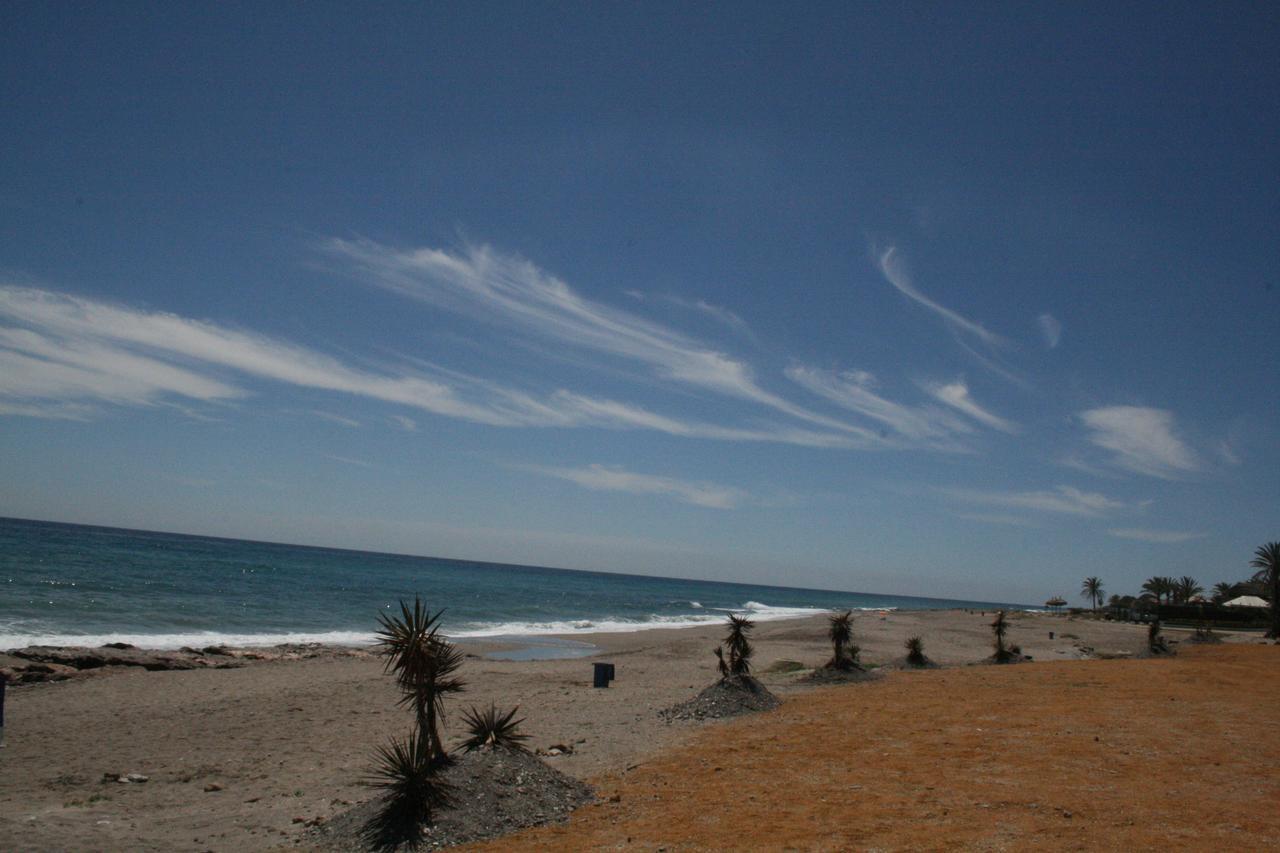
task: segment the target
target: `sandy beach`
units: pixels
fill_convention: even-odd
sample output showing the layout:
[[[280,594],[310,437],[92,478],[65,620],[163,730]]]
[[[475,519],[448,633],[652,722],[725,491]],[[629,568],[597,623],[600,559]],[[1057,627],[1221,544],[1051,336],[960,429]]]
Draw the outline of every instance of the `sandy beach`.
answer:
[[[10,689],[6,712],[8,747],[0,752],[0,832],[23,850],[256,850],[307,844],[308,825],[323,822],[371,796],[365,783],[374,745],[411,727],[375,657],[321,654],[311,659],[255,662],[239,668],[160,672],[133,670]],[[1091,657],[1133,654],[1144,646],[1144,627],[1043,614],[1013,614],[1011,637],[1035,662],[1000,668],[970,666],[990,654],[989,612],[926,611],[857,614],[854,631],[865,663],[884,665],[885,676],[867,684],[815,689],[775,664],[786,660],[816,667],[829,656],[823,618],[760,623],[756,631],[757,668],[766,684],[786,700],[781,710],[742,721],[665,723],[657,712],[689,697],[713,681],[719,626],[571,637],[598,646],[591,657],[562,660],[495,660],[488,655],[521,650],[520,642],[467,642],[466,691],[452,706],[446,734],[460,739],[460,711],[469,705],[520,704],[531,748],[570,746],[572,753],[547,758],[554,766],[607,792],[675,757],[713,755],[721,735],[743,740],[761,726],[817,725],[826,706],[846,704],[843,691],[874,691],[881,726],[908,713],[935,735],[949,725],[940,720],[970,702],[989,703],[994,727],[1002,705],[1031,707],[1106,673],[1122,682],[1157,682],[1171,666],[1192,666],[1202,654],[1263,653],[1274,686],[1276,650],[1256,648],[1257,636],[1238,636],[1222,646],[1194,649],[1170,661],[1084,660]],[[637,849],[684,843],[692,849],[745,846],[743,838],[653,833],[651,823],[645,833],[617,828],[594,806],[579,812],[566,828],[533,832],[526,843],[587,848],[634,839]],[[966,741],[955,755],[934,735],[921,740],[914,760],[953,763],[1011,747],[1008,739]],[[789,842],[783,820],[765,845],[819,848],[863,843],[859,836],[813,834],[806,816]],[[945,668],[925,673],[891,672],[907,636],[923,636],[927,654]],[[1195,743],[1239,751],[1245,746],[1233,722],[1197,730]],[[618,676],[609,690],[591,688],[591,663],[614,662]],[[1059,797],[1064,802],[1104,795],[1100,776]],[[875,844],[891,847],[929,846],[919,836],[880,833]],[[1014,836],[968,834],[958,843],[981,846],[1018,844]],[[875,778],[875,756],[863,754],[847,762],[838,754],[829,759]],[[1176,776],[1162,782],[1185,798],[1195,791],[1196,779]],[[1276,797],[1277,785],[1259,776],[1250,783],[1260,796]],[[104,774],[145,774],[146,783],[103,782]],[[1273,816],[1248,838],[1277,840]],[[685,783],[686,800],[699,796],[687,767],[675,772]],[[1038,699],[1016,699],[1022,684],[1042,686]],[[1268,717],[1252,720],[1257,733],[1276,723],[1273,700]],[[913,699],[912,684],[927,684],[931,704]],[[1212,692],[1200,695],[1207,710],[1220,706]],[[905,727],[896,750],[916,742]],[[1040,835],[1021,839],[1054,846]],[[927,724],[935,704],[939,722]],[[1168,631],[1171,640],[1190,632]]]

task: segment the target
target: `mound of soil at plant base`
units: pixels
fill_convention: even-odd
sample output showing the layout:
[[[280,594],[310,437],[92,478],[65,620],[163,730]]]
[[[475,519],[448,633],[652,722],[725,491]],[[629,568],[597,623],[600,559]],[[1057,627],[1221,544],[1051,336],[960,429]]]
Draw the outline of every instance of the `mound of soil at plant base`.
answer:
[[[419,848],[432,849],[502,836],[521,828],[562,821],[576,808],[594,800],[594,793],[590,786],[555,769],[532,754],[500,747],[455,755],[453,764],[443,772],[443,781],[450,786],[453,804],[438,811],[432,824],[424,827]],[[381,796],[352,808],[313,830],[303,842],[306,846],[329,851],[365,851],[370,849],[361,839],[361,830],[382,804]]]
[[[782,702],[762,684],[751,676],[735,676],[722,679],[701,691],[696,697],[661,711],[660,716],[668,722],[679,720],[724,718],[774,709]]]
[[[941,666],[926,656],[919,662],[914,662],[904,656],[897,664],[898,668],[910,670],[927,669],[937,669]]]
[[[1004,659],[1000,659],[994,654],[984,659],[982,663],[993,665],[1008,665],[1032,661],[1032,657],[1018,652],[1008,652]]]
[[[1221,636],[1211,631],[1205,632],[1198,631],[1186,639],[1186,642],[1194,644],[1218,644],[1222,642]]]
[[[826,666],[817,668],[805,676],[802,681],[809,683],[823,684],[854,683],[871,680],[881,677],[879,672],[855,664],[850,669],[838,669]]]
[[[1148,645],[1144,645],[1142,649],[1132,657],[1136,659],[1162,658],[1176,656],[1177,652],[1176,648],[1172,645],[1167,644],[1161,647],[1153,648]]]

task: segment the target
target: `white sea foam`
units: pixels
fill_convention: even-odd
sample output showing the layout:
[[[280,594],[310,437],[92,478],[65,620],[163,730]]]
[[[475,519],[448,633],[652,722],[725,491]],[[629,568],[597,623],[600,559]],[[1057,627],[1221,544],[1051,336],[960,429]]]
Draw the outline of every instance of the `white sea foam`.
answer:
[[[372,632],[346,631],[259,633],[231,633],[207,631],[200,632],[165,634],[113,633],[93,634],[41,633],[0,633],[0,649],[12,649],[30,646],[64,646],[95,647],[110,643],[127,643],[144,649],[171,650],[183,647],[201,648],[208,646],[249,647],[268,647],[286,643],[293,644],[314,643],[342,646],[359,646],[372,644],[377,640]]]
[[[373,631],[280,632],[240,633],[209,631],[165,634],[121,633],[73,634],[46,630],[45,626],[10,624],[0,626],[0,649],[11,649],[37,645],[94,647],[121,641],[144,649],[169,650],[185,647],[200,648],[208,646],[267,647],[283,644],[316,643],[343,646],[365,646],[377,642]],[[447,631],[448,636],[456,639],[558,635],[582,635],[696,627],[722,622],[724,613],[743,614],[757,622],[802,618],[830,612],[822,608],[772,606],[749,600],[737,608],[703,608],[696,601],[689,604],[705,612],[675,615],[653,614],[641,619],[618,619],[487,622],[467,623]]]

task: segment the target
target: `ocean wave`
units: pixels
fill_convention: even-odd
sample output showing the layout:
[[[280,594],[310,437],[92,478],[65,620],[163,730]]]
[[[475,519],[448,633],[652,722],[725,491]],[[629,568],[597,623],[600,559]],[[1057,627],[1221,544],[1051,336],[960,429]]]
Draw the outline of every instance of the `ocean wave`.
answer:
[[[377,642],[373,632],[353,631],[237,633],[204,631],[200,632],[161,634],[113,633],[85,634],[55,633],[0,633],[0,650],[15,649],[30,646],[64,646],[93,647],[120,642],[151,650],[172,650],[184,647],[200,648],[208,646],[253,647],[268,647],[283,644],[315,643],[339,646],[364,646]]]
[[[124,642],[144,649],[169,650],[185,647],[199,648],[217,645],[233,647],[268,647],[283,644],[316,643],[343,646],[366,646],[377,642],[373,630],[232,632],[208,631],[164,633],[108,632],[76,634],[66,632],[32,620],[16,620],[7,624],[0,624],[0,650],[39,645],[95,647],[109,643]],[[540,621],[471,622],[446,627],[445,633],[452,639],[471,639],[501,637],[531,637],[549,635],[581,635],[699,627],[722,622],[724,612],[745,615],[758,622],[803,618],[830,612],[824,608],[775,606],[748,600],[736,608],[704,608],[697,602],[687,603],[702,612],[668,615],[653,614],[638,618],[609,617]]]

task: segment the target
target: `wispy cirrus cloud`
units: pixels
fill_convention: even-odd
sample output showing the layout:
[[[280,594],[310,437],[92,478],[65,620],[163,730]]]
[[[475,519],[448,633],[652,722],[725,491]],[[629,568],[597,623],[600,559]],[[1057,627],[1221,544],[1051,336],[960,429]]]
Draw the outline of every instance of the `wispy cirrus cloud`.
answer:
[[[927,406],[910,406],[895,402],[876,392],[876,378],[867,371],[828,371],[794,364],[785,371],[787,377],[811,392],[849,411],[854,412],[879,424],[886,442],[956,450],[960,447],[954,436],[973,432],[968,424],[943,409]]]
[[[989,427],[1008,433],[1015,433],[1019,430],[1016,424],[989,411],[978,404],[972,397],[966,384],[962,379],[946,384],[935,383],[925,384],[925,390],[938,400]]]
[[[943,487],[936,489],[941,494],[958,502],[1011,509],[1028,510],[1082,516],[1098,516],[1117,511],[1134,508],[1129,504],[1110,498],[1100,493],[1083,491],[1070,486],[1060,485],[1051,490],[1011,491],[1001,491]]]
[[[635,290],[626,290],[624,294],[640,302],[660,302],[672,305],[701,314],[750,339],[755,337],[750,325],[738,314],[727,307],[710,303],[703,299],[688,299],[672,294],[650,294]]]
[[[215,403],[239,400],[252,394],[241,382],[249,378],[349,395],[496,427],[591,427],[652,430],[678,436],[733,441],[772,442],[845,449],[875,446],[876,435],[849,427],[832,432],[771,424],[744,428],[669,417],[628,403],[578,394],[563,388],[542,396],[454,372],[423,367],[380,371],[358,368],[314,350],[270,337],[168,313],[139,310],[92,299],[30,288],[0,286],[0,414],[84,419],[92,416],[99,405],[158,405],[175,399]]]
[[[916,287],[899,250],[892,245],[876,251],[876,260],[879,268],[886,280],[902,294],[942,318],[952,329],[976,338],[988,346],[997,347],[1004,346],[1008,343],[1004,338],[990,331],[980,324],[937,302],[926,295]]]
[[[457,253],[435,248],[399,249],[371,241],[332,239],[325,244],[330,254],[339,259],[364,282],[528,336],[610,356],[645,367],[661,378],[764,406],[775,411],[828,429],[860,434],[858,428],[789,401],[759,385],[749,365],[666,326],[580,295],[564,281],[527,260],[482,246],[469,246]]]
[[[1111,536],[1123,539],[1139,541],[1156,544],[1176,544],[1204,537],[1205,533],[1195,532],[1138,528],[1125,528],[1121,529],[1112,529],[1108,531]]]
[[[311,414],[323,420],[342,426],[350,428],[358,428],[363,425],[360,421],[340,415],[321,410],[312,410]]]
[[[1078,415],[1090,431],[1089,442],[1110,452],[1110,464],[1133,472],[1165,479],[1176,479],[1201,469],[1201,463],[1197,454],[1177,436],[1173,413],[1163,409],[1135,406],[1110,406],[1083,411]]]
[[[583,467],[517,466],[523,470],[568,481],[591,490],[621,492],[640,495],[657,495],[666,496],[696,506],[718,509],[734,509],[749,497],[748,492],[733,487],[702,481],[688,481],[670,477],[632,472],[621,467],[594,464]]]
[[[1059,345],[1062,334],[1062,324],[1049,313],[1041,313],[1036,320],[1046,348],[1053,349]]]

